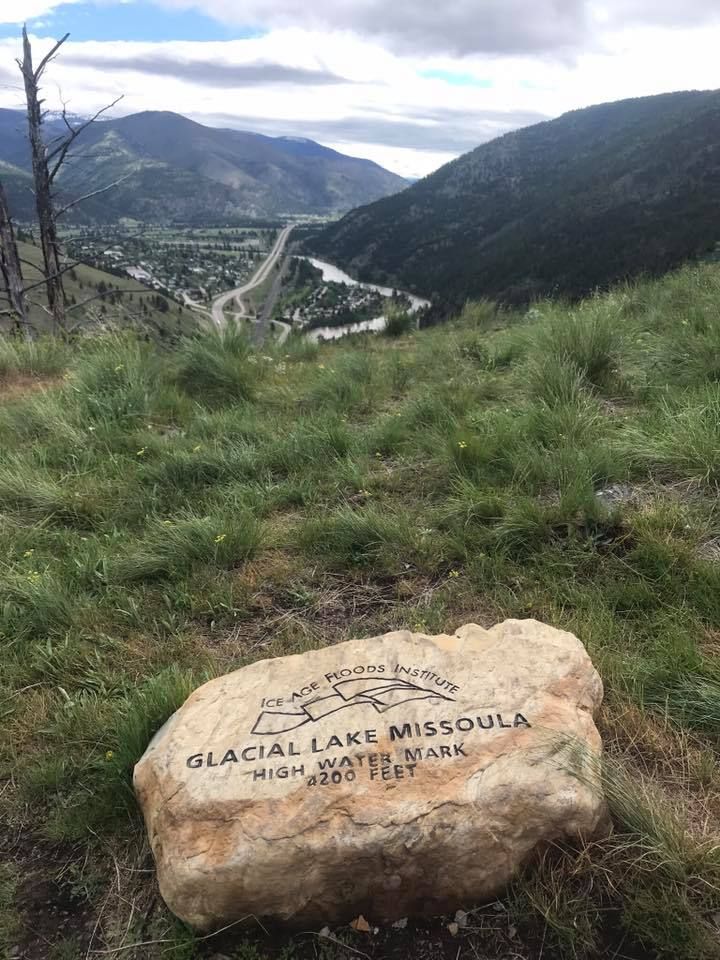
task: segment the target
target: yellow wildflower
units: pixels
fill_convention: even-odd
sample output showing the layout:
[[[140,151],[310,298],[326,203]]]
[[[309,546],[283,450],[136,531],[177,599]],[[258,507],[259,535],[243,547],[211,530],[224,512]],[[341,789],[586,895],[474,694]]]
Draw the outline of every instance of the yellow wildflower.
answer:
[[[217,544],[222,543],[226,538],[226,534],[223,533],[218,535],[214,538],[214,542]]]
[[[114,368],[115,372],[118,372],[124,369],[124,364],[119,364]]]
[[[460,575],[458,570],[454,569],[450,571],[449,576],[452,578],[458,578]]]
[[[136,456],[142,456],[146,453],[146,448],[142,448],[136,451]]]
[[[468,445],[467,442],[463,441],[459,441],[457,446],[461,449],[466,449]]]
[[[106,750],[105,757],[106,761],[108,761],[112,760],[114,756],[114,752],[112,750],[108,750],[107,752]]]
[[[30,549],[26,551],[25,551],[23,555],[26,558],[32,557],[34,553],[34,549]]]

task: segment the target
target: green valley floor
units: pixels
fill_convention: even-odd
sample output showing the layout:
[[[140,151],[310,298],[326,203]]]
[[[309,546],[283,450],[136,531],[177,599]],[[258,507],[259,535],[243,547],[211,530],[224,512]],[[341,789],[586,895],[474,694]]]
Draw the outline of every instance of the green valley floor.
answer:
[[[255,353],[238,330],[198,336],[171,350],[127,336],[0,344],[0,956],[33,960],[96,958],[438,958],[666,958],[702,960],[720,956],[720,519],[720,270],[693,266],[655,282],[623,287],[575,306],[542,303],[520,314],[471,303],[455,321],[428,330],[317,346],[297,338]],[[472,620],[486,626],[508,617],[533,617],[575,632],[586,645],[606,684],[606,699],[599,721],[606,745],[605,783],[614,823],[612,835],[579,848],[548,849],[497,903],[478,905],[455,932],[451,917],[411,919],[404,929],[308,931],[290,936],[252,920],[212,938],[195,937],[164,909],[130,785],[131,769],[158,728],[201,680],[262,658],[403,627],[437,634]]]

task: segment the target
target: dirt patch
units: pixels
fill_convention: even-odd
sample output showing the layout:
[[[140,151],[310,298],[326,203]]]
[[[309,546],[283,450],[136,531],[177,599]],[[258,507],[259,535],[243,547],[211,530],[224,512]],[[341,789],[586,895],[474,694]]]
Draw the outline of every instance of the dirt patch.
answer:
[[[43,391],[58,385],[62,382],[62,377],[58,376],[46,377],[38,376],[22,373],[10,373],[0,379],[0,397],[4,400],[12,400],[34,392]]]
[[[640,777],[653,784],[653,789],[667,798],[670,807],[675,809],[698,839],[706,839],[710,834],[720,832],[720,798],[715,779],[715,755],[713,749],[698,736],[664,718],[629,702],[623,705],[604,705],[599,716],[598,725],[607,751],[621,761],[624,766],[636,771]]]
[[[12,867],[19,880],[14,906],[19,920],[18,929],[8,947],[8,957],[26,960],[47,960],[53,948],[64,941],[70,941],[81,947],[89,942],[94,924],[93,915],[94,911],[87,899],[72,882],[69,867],[76,862],[76,854],[71,848],[36,842],[24,836],[6,836],[0,844],[0,859]]]

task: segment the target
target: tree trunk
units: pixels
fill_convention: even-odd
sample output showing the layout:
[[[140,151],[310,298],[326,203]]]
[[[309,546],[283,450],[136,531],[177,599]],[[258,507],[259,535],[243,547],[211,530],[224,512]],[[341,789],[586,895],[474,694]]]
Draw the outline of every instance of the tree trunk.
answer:
[[[0,269],[6,288],[11,309],[15,315],[15,324],[21,334],[28,340],[33,339],[33,329],[28,318],[22,269],[17,247],[14,230],[3,184],[0,181]]]
[[[39,225],[41,245],[45,266],[44,270],[49,311],[52,317],[54,334],[65,329],[65,298],[62,275],[46,148],[41,136],[42,113],[39,95],[39,77],[33,70],[32,52],[26,29],[23,27],[23,57],[22,68],[27,104],[28,125],[35,190],[35,199]]]

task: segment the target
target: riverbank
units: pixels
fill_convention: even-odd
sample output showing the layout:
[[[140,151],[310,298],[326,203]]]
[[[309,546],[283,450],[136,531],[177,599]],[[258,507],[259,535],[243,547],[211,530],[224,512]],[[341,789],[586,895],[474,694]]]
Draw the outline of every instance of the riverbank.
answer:
[[[344,284],[374,291],[387,299],[399,294],[407,298],[410,303],[409,312],[413,314],[430,305],[430,302],[406,291],[398,290],[378,285],[357,281],[339,268],[332,264],[312,257],[304,257],[312,266],[321,271],[323,281]],[[382,315],[371,319],[335,327],[327,326],[315,328],[307,334],[308,339],[314,342],[339,339],[347,335],[364,332],[381,332],[386,328],[387,318]]]

